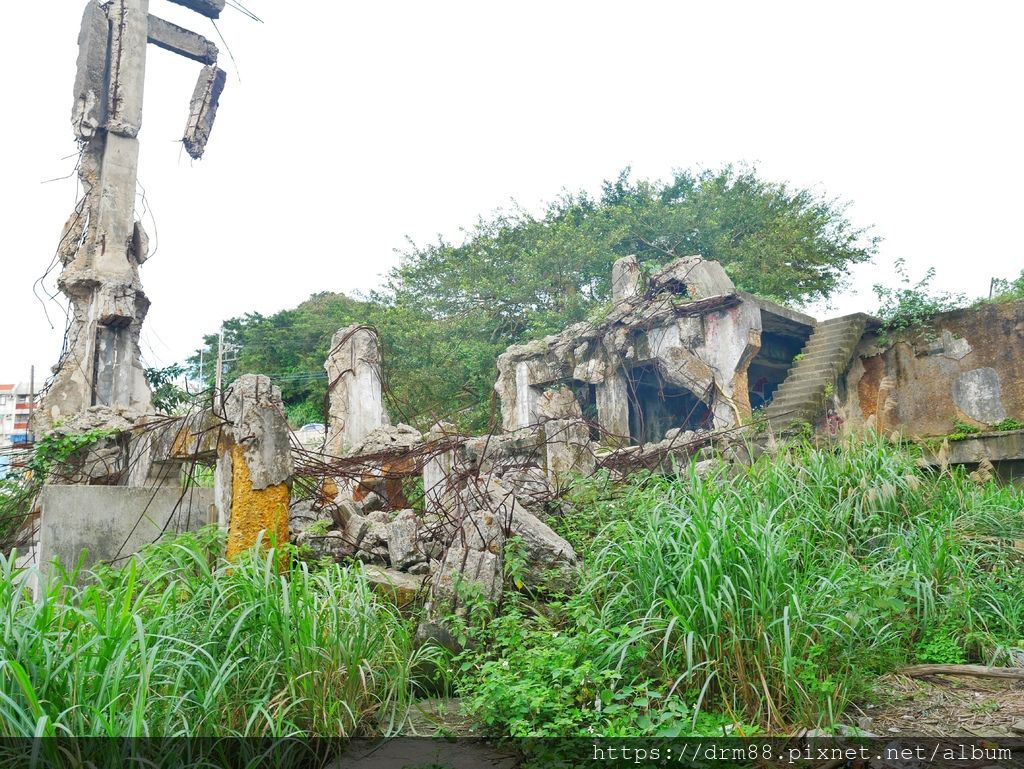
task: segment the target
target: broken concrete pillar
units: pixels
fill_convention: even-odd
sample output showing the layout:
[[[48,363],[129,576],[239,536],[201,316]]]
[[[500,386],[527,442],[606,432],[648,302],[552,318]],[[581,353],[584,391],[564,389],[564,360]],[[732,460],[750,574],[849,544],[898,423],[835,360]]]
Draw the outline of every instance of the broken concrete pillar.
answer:
[[[332,340],[331,350],[325,363],[328,379],[328,399],[327,434],[325,450],[329,456],[342,456],[363,442],[371,432],[390,423],[383,401],[381,358],[377,333],[372,327],[353,325],[337,331]]]
[[[612,275],[612,299],[616,304],[640,295],[643,291],[643,278],[638,259],[634,254],[616,260],[613,266]]]
[[[444,512],[449,506],[451,490],[450,479],[453,473],[454,457],[454,451],[449,449],[431,455],[423,465],[424,506],[425,512],[437,514]]]
[[[265,541],[273,537],[279,545],[287,542],[290,487],[293,470],[290,446],[290,433],[279,388],[273,385],[268,377],[260,375],[244,375],[234,382],[225,394],[223,415],[227,422],[218,451],[218,468],[219,484],[215,491],[219,520],[227,520],[228,534],[227,557],[232,558],[255,544],[261,532],[266,532]]]
[[[604,382],[596,386],[595,391],[598,419],[602,434],[602,440],[612,444],[624,444],[629,442],[629,407],[628,384],[621,367],[617,367],[613,372],[607,375]]]
[[[193,159],[200,159],[203,155],[213,127],[219,105],[219,100],[226,83],[226,72],[215,66],[207,65],[200,73],[190,104],[190,112],[183,139],[185,149]]]
[[[138,268],[148,257],[148,238],[135,216],[139,146],[138,137],[142,122],[148,42],[206,64],[194,96],[185,142],[192,156],[201,155],[211,128],[226,75],[214,66],[218,53],[216,46],[202,36],[149,14],[149,0],[91,0],[86,6],[81,29],[72,118],[76,140],[84,143],[78,173],[84,193],[65,227],[57,250],[63,269],[57,285],[70,301],[71,318],[66,346],[32,428],[43,434],[54,424],[97,404],[129,410],[140,416],[151,410],[151,395],[141,362],[139,338],[149,302],[142,290]],[[180,4],[215,19],[223,9],[226,0],[174,0]]]
[[[515,426],[511,429],[518,429],[535,425],[537,418],[537,405],[540,393],[530,383],[529,363],[521,360],[515,367],[516,408],[515,413]]]
[[[103,6],[87,5],[80,41],[79,68],[76,80],[73,121],[77,138],[86,142],[78,172],[85,194],[65,228],[59,252],[64,268],[57,285],[70,300],[71,316],[67,347],[55,371],[56,375],[34,421],[35,432],[44,433],[55,423],[97,404],[129,409],[140,416],[151,409],[151,395],[144,374],[138,340],[149,302],[142,290],[136,257],[144,241],[134,217],[139,149],[137,135],[141,127],[148,25],[148,0],[118,0]]]

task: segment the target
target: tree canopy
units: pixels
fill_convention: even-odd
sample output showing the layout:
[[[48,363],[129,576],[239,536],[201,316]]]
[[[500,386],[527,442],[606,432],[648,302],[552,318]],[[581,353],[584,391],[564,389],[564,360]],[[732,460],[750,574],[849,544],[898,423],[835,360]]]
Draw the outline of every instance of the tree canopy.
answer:
[[[494,414],[492,387],[496,374],[495,359],[508,345],[549,334],[585,317],[610,299],[610,268],[616,258],[633,253],[650,267],[692,253],[720,261],[739,288],[785,303],[798,305],[831,296],[842,287],[849,266],[870,260],[878,240],[849,221],[843,204],[810,191],[762,179],[753,169],[728,166],[711,172],[678,171],[667,181],[632,180],[628,170],[603,184],[599,195],[566,192],[536,214],[519,207],[480,218],[456,243],[442,238],[426,246],[410,243],[382,286],[358,302],[336,294],[318,294],[300,306],[268,317],[252,314],[225,322],[226,339],[242,348],[233,372],[260,371],[277,379],[296,420],[319,414],[327,381],[319,374],[334,330],[353,321],[374,324],[381,333],[392,410],[403,420],[424,423],[446,417],[474,430],[485,427]],[[204,339],[213,356],[216,336]]]

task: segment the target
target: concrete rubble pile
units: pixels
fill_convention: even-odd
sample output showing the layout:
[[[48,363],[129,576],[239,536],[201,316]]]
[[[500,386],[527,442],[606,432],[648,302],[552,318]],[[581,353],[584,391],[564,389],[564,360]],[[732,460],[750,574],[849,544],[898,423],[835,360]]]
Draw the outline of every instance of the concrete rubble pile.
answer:
[[[634,258],[617,262],[613,279],[617,302],[602,323],[580,325],[531,345],[513,347],[499,359],[496,390],[502,401],[503,433],[468,437],[441,423],[424,434],[405,424],[392,425],[384,405],[382,358],[375,330],[364,326],[344,327],[335,336],[325,365],[329,378],[326,454],[350,469],[325,482],[318,498],[293,502],[290,514],[292,539],[309,559],[362,560],[374,582],[408,602],[419,595],[427,604],[421,634],[454,646],[444,618],[468,612],[474,597],[495,601],[503,595],[508,575],[516,586],[542,594],[571,591],[578,558],[571,545],[550,527],[551,504],[571,477],[593,473],[598,464],[625,472],[645,462],[661,466],[703,451],[698,473],[716,472],[725,443],[720,436],[712,447],[713,428],[735,426],[750,409],[745,387],[746,366],[760,348],[761,308],[740,296],[719,265],[693,257],[672,262],[645,282]],[[686,383],[704,408],[704,423],[693,428],[673,424],[648,442],[631,440],[628,367],[649,365],[674,383]],[[598,425],[579,396],[580,384],[596,386]],[[408,482],[422,483],[422,499],[409,499]]]

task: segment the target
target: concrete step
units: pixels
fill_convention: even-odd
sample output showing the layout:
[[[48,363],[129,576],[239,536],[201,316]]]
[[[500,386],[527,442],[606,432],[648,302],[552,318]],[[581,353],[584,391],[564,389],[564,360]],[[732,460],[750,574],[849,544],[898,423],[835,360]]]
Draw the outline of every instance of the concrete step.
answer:
[[[858,314],[829,320],[818,324],[801,353],[801,357],[790,370],[786,379],[776,391],[772,401],[765,410],[765,414],[775,429],[784,430],[796,423],[810,421],[821,411],[829,385],[835,386],[836,379],[849,364],[853,352],[863,333],[868,317]]]

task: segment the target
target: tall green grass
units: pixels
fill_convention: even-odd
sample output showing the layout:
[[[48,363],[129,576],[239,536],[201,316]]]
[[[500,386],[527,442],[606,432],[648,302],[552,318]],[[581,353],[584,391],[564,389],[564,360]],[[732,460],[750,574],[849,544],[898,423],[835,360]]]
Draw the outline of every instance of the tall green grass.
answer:
[[[375,596],[360,570],[334,567],[312,573],[298,562],[286,573],[279,573],[276,553],[255,549],[230,565],[211,554],[222,552],[218,534],[208,531],[151,546],[124,568],[100,570],[81,581],[72,573],[53,578],[37,603],[28,589],[29,572],[15,570],[12,559],[0,559],[0,736],[108,736],[113,737],[349,735],[395,732],[401,725],[415,688],[410,673],[418,663],[429,663],[430,650],[414,652],[411,625],[398,611]]]
[[[505,659],[470,659],[467,692],[487,721],[523,733],[544,733],[553,717],[580,729],[643,731],[669,706],[693,719],[686,729],[699,729],[700,714],[711,712],[770,731],[833,722],[882,673],[914,657],[923,641],[940,637],[967,658],[996,662],[1024,633],[1024,555],[1007,541],[1024,537],[1021,493],[994,485],[976,486],[961,470],[933,475],[916,467],[913,455],[876,441],[830,449],[797,447],[779,456],[762,458],[747,470],[701,478],[685,467],[677,477],[639,477],[618,488],[596,480],[581,490],[583,522],[568,520],[565,528],[586,555],[583,581],[562,617],[531,620],[536,632],[505,628],[516,640],[495,639]],[[549,659],[556,646],[559,665],[595,691],[548,692],[563,708],[554,716],[552,703],[539,707],[525,697],[517,708],[498,693],[519,683],[494,683],[510,668],[520,681],[530,679],[533,660]],[[605,522],[593,540],[578,537],[593,520]]]

